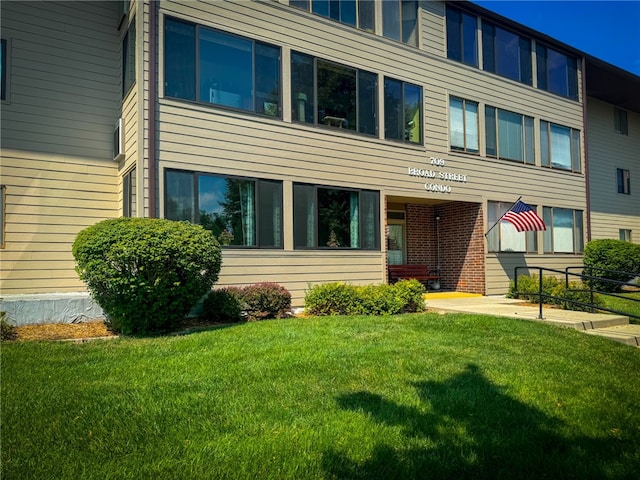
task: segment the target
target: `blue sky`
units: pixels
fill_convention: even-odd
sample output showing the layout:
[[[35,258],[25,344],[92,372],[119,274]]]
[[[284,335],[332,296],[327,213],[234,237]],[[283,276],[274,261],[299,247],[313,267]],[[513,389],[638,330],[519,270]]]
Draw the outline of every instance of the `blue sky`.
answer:
[[[479,1],[471,0],[478,5],[550,36],[589,54],[640,76],[640,0],[631,1],[601,0],[590,1],[578,0],[571,1],[563,0],[497,0]]]

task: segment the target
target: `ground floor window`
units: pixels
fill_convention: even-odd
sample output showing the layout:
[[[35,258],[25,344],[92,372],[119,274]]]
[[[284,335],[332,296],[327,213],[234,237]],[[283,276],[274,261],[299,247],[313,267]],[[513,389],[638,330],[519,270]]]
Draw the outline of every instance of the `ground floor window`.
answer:
[[[629,229],[619,229],[619,239],[624,241],[631,242],[632,240],[632,231]]]
[[[186,220],[200,224],[212,232],[223,246],[237,246],[271,248],[282,248],[282,182],[267,180],[242,178],[185,171],[167,170],[165,174],[165,218],[173,220]]]
[[[584,249],[583,222],[583,212],[579,210],[549,207],[543,207],[543,219],[547,229],[543,234],[544,253],[582,253]]]
[[[123,216],[128,217],[137,217],[136,196],[136,168],[132,168],[123,178]]]
[[[538,248],[537,239],[537,232],[533,231],[525,232],[518,232],[513,224],[507,221],[502,221],[497,225],[494,224],[512,207],[512,203],[504,202],[488,201],[488,226],[496,226],[489,231],[487,236],[489,252],[516,252],[537,253]],[[529,205],[535,211],[536,205]]]
[[[380,250],[379,211],[379,192],[301,184],[293,184],[294,226],[294,248],[342,248],[376,250]]]

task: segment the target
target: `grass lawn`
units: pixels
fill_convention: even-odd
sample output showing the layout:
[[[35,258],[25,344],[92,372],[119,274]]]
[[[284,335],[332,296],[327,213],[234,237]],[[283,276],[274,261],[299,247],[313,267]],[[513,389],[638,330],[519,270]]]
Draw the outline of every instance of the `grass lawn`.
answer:
[[[279,479],[544,478],[611,479],[636,478],[640,465],[640,350],[571,330],[531,322],[476,315],[415,314],[392,317],[343,317],[293,319],[244,324],[176,337],[132,338],[77,344],[54,342],[9,343],[1,345],[1,430],[2,479]]]
[[[605,306],[611,309],[635,315],[635,316],[640,317],[640,301],[626,300],[622,298],[602,294],[601,297],[605,303]],[[640,292],[634,292],[632,293],[627,293],[617,294],[629,298],[640,300]],[[640,318],[630,318],[630,323],[640,324]]]

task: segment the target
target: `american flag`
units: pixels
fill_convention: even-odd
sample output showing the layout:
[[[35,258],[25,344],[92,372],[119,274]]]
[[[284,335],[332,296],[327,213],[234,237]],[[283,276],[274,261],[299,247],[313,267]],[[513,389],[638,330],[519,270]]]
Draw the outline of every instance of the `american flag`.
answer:
[[[501,219],[505,220],[513,224],[518,232],[529,231],[542,231],[547,229],[544,222],[529,205],[519,200],[514,205]]]

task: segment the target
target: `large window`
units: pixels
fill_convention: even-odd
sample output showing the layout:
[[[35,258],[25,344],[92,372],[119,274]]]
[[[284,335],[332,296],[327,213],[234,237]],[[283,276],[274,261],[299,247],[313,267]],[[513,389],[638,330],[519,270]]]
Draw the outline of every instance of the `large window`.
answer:
[[[532,85],[531,40],[504,29],[488,22],[482,22],[483,69],[528,85]]]
[[[614,107],[613,111],[614,115],[614,132],[624,135],[628,135],[628,123],[627,112],[618,108]]]
[[[344,66],[292,51],[291,60],[292,90],[292,117],[293,121],[346,129],[369,135],[377,135],[377,102],[378,76],[373,73]]]
[[[385,109],[384,114],[385,138],[419,144],[423,142],[422,135],[422,88],[412,84],[385,77],[384,82],[384,95]]]
[[[523,232],[518,232],[513,224],[507,221],[502,220],[498,225],[494,224],[512,207],[512,204],[504,202],[489,201],[487,219],[489,225],[494,226],[489,232],[487,236],[488,244],[488,251],[493,252],[516,252],[537,253],[537,232],[533,231]],[[535,205],[530,205],[533,210],[537,210]]]
[[[543,166],[562,169],[577,172],[581,172],[580,130],[578,130],[544,121],[540,121],[540,133],[541,165]]]
[[[478,68],[477,17],[464,12],[447,4],[446,10],[447,58],[455,60]]]
[[[0,77],[1,81],[0,86],[0,100],[6,100],[7,96],[7,68],[8,64],[7,59],[7,39],[0,39]]]
[[[383,36],[411,45],[417,46],[417,6],[418,2],[415,0],[382,0]]]
[[[367,31],[373,32],[375,27],[375,3],[371,0],[290,0],[289,5],[306,10],[310,10],[314,13]]]
[[[543,45],[538,44],[536,48],[537,76],[537,87],[562,96],[577,100],[578,96],[577,79],[577,64],[575,59]]]
[[[478,126],[478,103],[455,97],[450,97],[450,110],[449,114],[450,126],[450,141],[451,149],[465,152],[478,153],[479,149]]]
[[[215,175],[185,171],[167,170],[165,174],[165,218],[173,220],[186,220],[203,225],[206,229],[211,230],[222,245],[274,248],[282,248],[282,183],[277,181],[250,179]]]
[[[133,18],[123,40],[122,45],[122,95],[124,97],[134,84],[136,79],[136,73],[135,69],[136,63],[136,35],[135,18]]]
[[[165,19],[165,96],[198,101],[275,117],[281,117],[281,53],[278,47],[190,23],[169,18]]]
[[[630,193],[630,171],[625,169],[617,168],[617,193],[629,195]]]
[[[582,253],[584,249],[583,224],[583,212],[579,210],[549,207],[543,207],[543,220],[547,228],[543,233],[544,253]]]
[[[486,138],[486,155],[498,157],[496,158],[518,161],[530,164],[535,164],[534,151],[534,129],[533,118],[493,107],[487,106],[485,110]]]
[[[294,248],[332,248],[380,250],[380,237],[379,192],[375,191],[360,190],[326,187],[304,184],[294,184],[293,189],[294,223]]]

